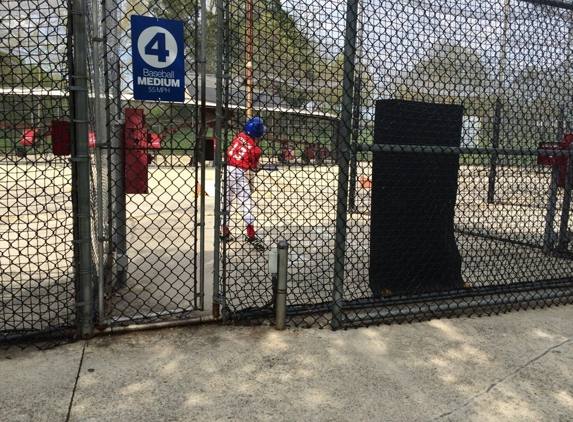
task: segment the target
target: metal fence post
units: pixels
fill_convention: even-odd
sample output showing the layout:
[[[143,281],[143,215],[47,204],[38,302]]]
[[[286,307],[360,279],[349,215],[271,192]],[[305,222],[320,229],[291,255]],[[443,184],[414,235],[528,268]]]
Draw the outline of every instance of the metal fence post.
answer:
[[[76,278],[76,306],[78,310],[78,338],[90,338],[93,334],[93,325],[92,312],[93,302],[91,270],[92,266],[91,247],[90,200],[89,182],[90,178],[90,161],[88,146],[88,86],[86,18],[86,5],[84,0],[75,0],[72,7],[73,34],[69,34],[74,38],[72,84],[70,88],[72,92],[74,145],[72,149],[73,186],[76,205],[74,209],[74,231]]]
[[[125,183],[124,178],[125,166],[123,156],[123,128],[124,130],[121,97],[121,62],[119,48],[119,19],[118,14],[120,9],[117,1],[106,1],[105,6],[105,14],[103,19],[104,31],[104,37],[106,41],[105,61],[106,91],[108,91],[107,122],[110,131],[109,135],[111,150],[110,164],[111,204],[112,247],[115,254],[115,260],[113,269],[115,278],[113,282],[115,286],[122,286],[126,284],[128,262],[129,258],[127,252],[127,226]]]
[[[566,171],[565,184],[563,192],[563,196],[561,216],[559,231],[559,235],[557,247],[557,252],[567,252],[568,247],[570,240],[568,227],[571,204],[571,193],[573,182],[573,155],[570,150],[566,167]]]
[[[350,148],[352,133],[352,122],[354,75],[356,54],[358,9],[358,0],[348,0],[347,8],[344,55],[344,67],[341,121],[339,131],[339,160],[337,212],[335,245],[334,258],[335,258],[332,300],[332,313],[331,328],[336,329],[341,327],[342,321],[343,284],[344,284],[347,226],[349,172]]]
[[[503,106],[500,97],[504,91],[503,87],[505,79],[505,72],[507,40],[507,35],[509,23],[510,3],[511,0],[505,0],[504,17],[499,66],[498,79],[498,91],[496,96],[494,122],[492,140],[492,148],[499,148],[502,119]],[[495,190],[497,175],[498,155],[491,155],[490,170],[488,178],[488,191],[487,202],[491,204],[495,202]]]
[[[221,307],[225,308],[224,300],[225,292],[225,285],[221,286],[222,281],[221,269],[225,265],[220,261],[226,257],[220,247],[219,231],[221,214],[221,189],[225,187],[222,178],[224,176],[222,150],[226,144],[223,139],[223,124],[226,116],[226,112],[223,108],[223,77],[225,70],[225,50],[224,33],[226,10],[224,0],[216,0],[217,20],[216,70],[217,73],[216,92],[216,125],[215,130],[216,148],[214,152],[215,178],[214,224],[213,229],[215,233],[214,238],[213,285],[212,308],[212,314],[215,319],[220,318]]]
[[[277,330],[284,330],[286,327],[286,309],[287,287],[288,252],[288,243],[282,239],[278,244],[278,272],[277,274],[278,278],[277,287],[276,304],[275,308],[276,318],[275,324]]]
[[[557,209],[557,197],[559,173],[559,166],[552,166],[551,178],[548,195],[547,212],[545,218],[545,228],[542,249],[544,253],[549,253],[554,245],[555,243],[555,233],[553,228]]]

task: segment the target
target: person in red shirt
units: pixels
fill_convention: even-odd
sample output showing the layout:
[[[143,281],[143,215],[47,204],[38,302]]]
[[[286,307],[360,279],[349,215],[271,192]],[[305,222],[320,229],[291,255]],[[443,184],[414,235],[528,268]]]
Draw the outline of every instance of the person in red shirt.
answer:
[[[241,210],[246,227],[246,240],[258,249],[267,249],[261,239],[256,236],[254,227],[255,219],[252,209],[251,191],[246,171],[259,171],[259,160],[262,153],[257,141],[263,136],[267,129],[261,117],[251,117],[246,122],[243,131],[235,136],[226,153],[227,177],[227,183],[222,205],[221,221],[222,229],[221,237],[226,240],[231,239],[228,223],[232,201],[236,199]]]

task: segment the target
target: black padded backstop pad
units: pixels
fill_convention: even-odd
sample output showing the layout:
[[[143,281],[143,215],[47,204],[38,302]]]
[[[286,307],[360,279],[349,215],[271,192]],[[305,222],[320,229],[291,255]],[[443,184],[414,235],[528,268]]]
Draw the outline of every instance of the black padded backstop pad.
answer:
[[[389,295],[422,293],[460,288],[463,284],[461,273],[461,259],[454,235],[454,217],[459,165],[459,156],[451,153],[379,152],[373,156],[371,229],[370,236],[370,287],[375,297]],[[443,146],[460,147],[463,108],[459,105],[425,103],[399,100],[378,100],[376,106],[374,140],[377,144]]]

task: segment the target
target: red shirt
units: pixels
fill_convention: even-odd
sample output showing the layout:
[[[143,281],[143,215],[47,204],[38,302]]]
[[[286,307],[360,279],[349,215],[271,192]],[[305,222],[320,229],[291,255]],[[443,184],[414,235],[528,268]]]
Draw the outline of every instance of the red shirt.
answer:
[[[256,140],[245,133],[241,131],[233,140],[227,152],[227,164],[233,166],[245,169],[249,169],[256,170],[258,167],[258,163],[262,153],[261,149],[260,149]]]

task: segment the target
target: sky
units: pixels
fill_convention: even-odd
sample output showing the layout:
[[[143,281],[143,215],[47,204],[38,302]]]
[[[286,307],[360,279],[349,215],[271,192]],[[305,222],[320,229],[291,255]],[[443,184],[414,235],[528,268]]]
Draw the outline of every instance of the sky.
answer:
[[[492,77],[509,82],[529,65],[548,72],[546,77],[560,77],[554,70],[559,69],[571,54],[573,41],[571,37],[572,11],[512,0],[359,0],[360,11],[358,28],[360,36],[359,54],[380,85],[390,87],[392,80],[407,72],[428,56],[433,44],[449,42],[473,49],[481,56]],[[0,52],[18,54],[32,62],[50,68],[51,55],[55,51],[62,53],[65,49],[66,31],[63,18],[68,13],[62,0],[23,1],[2,1],[0,6]],[[320,51],[332,59],[343,50],[347,7],[347,0],[280,0],[283,8],[294,18],[296,22],[320,43]],[[505,14],[506,1],[510,1],[510,12]],[[504,40],[504,29],[506,24],[508,29]],[[564,0],[572,5],[573,0]]]
[[[67,9],[64,1],[58,0],[26,1],[7,1],[1,0],[0,5],[0,52],[18,55],[28,61],[34,63],[45,62],[47,57],[55,51],[64,51],[66,43],[66,34],[67,30],[62,17],[67,16]]]
[[[483,1],[479,0],[404,0],[398,1],[360,0],[362,11],[359,19],[362,29],[360,53],[373,69],[390,74],[410,69],[427,56],[431,46],[437,42],[448,42],[475,49],[494,73],[498,72],[502,57],[502,45],[504,45],[505,69],[510,75],[530,64],[546,70],[561,64],[565,58],[571,42],[569,38],[571,11],[533,4],[522,1],[511,0],[509,15],[505,13],[506,0]],[[345,1],[309,0],[282,0],[283,7],[316,37],[330,52],[341,52],[344,41],[345,15],[347,6]],[[508,29],[505,41],[503,35],[506,23]]]

